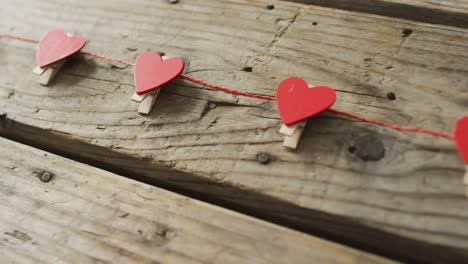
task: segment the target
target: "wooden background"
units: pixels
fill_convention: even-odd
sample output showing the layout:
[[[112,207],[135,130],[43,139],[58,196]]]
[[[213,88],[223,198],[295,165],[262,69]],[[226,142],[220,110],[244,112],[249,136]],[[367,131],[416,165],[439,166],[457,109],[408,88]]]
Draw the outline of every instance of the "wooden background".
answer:
[[[0,247],[2,263],[79,263],[289,263],[382,263],[394,263],[381,258],[354,250],[219,208],[150,186],[120,177],[120,176],[0,138],[0,146],[12,153],[0,161],[0,208],[2,212],[0,216]],[[47,182],[39,180],[46,173],[52,173],[52,179]]]
[[[281,124],[274,103],[228,95],[179,80],[163,90],[150,116],[140,116],[137,112],[138,105],[128,100],[134,90],[132,68],[79,55],[71,59],[49,87],[40,86],[31,71],[35,64],[35,50],[32,44],[0,39],[0,111],[4,112],[0,132],[2,136],[132,178],[292,228],[395,259],[416,262],[456,262],[468,257],[468,199],[464,197],[462,181],[464,167],[452,141],[429,136],[404,133],[357,122],[326,113],[310,121],[297,151],[288,151],[282,147],[283,137],[277,132]],[[80,34],[89,40],[85,50],[132,61],[143,51],[152,50],[190,58],[189,75],[211,83],[260,94],[274,95],[277,84],[287,76],[299,76],[314,84],[334,87],[339,94],[335,108],[378,120],[451,132],[455,121],[468,111],[468,36],[465,1],[450,2],[454,6],[439,8],[432,2],[414,1],[408,5],[417,10],[430,9],[459,22],[423,19],[414,11],[414,17],[391,15],[396,9],[386,8],[389,2],[400,5],[399,1],[361,1],[359,12],[296,3],[264,1],[191,0],[172,5],[165,1],[43,1],[21,0],[11,4],[3,3],[0,13],[0,32],[38,39],[48,30],[58,27]],[[329,6],[353,10],[348,1],[326,1],[334,4]],[[267,165],[259,161],[259,155],[270,157]]]

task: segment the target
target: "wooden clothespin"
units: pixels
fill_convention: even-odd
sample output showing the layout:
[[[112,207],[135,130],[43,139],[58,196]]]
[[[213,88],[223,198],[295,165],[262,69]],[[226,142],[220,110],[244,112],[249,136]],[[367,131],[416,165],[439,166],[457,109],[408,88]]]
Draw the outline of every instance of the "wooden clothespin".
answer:
[[[284,138],[283,146],[288,147],[286,148],[296,149],[301,138],[304,130],[307,123],[307,119],[298,123],[288,126],[284,124],[280,127],[279,133],[285,135],[285,140]]]
[[[313,87],[303,80],[299,78],[293,77],[282,81],[278,87],[276,98],[278,110],[284,124],[283,124],[278,133],[285,135],[285,139],[283,145],[288,148],[295,149],[297,148],[307,122],[307,119],[316,115],[330,108],[336,100],[336,94],[334,90],[328,87],[323,86],[317,87]]]
[[[36,61],[37,59],[37,66],[33,69],[33,73],[40,76],[38,82],[42,85],[48,85],[52,79],[56,76],[68,57],[80,51],[85,46],[86,41],[83,37],[66,33],[61,29],[50,30],[40,41],[37,52]]]
[[[465,196],[468,197],[468,164],[466,167],[464,178],[465,192]]]
[[[64,59],[60,61],[50,65],[43,68],[37,65],[33,70],[33,74],[34,73],[40,76],[38,82],[42,85],[47,86],[52,79],[53,79],[65,62],[66,59]]]
[[[132,100],[139,103],[138,112],[141,114],[146,115],[150,113],[153,108],[160,91],[160,89],[157,90],[153,91],[152,91],[146,94],[140,95],[139,96],[136,92],[132,95],[131,100]]]
[[[135,66],[134,73],[135,84],[136,92],[132,95],[131,100],[139,103],[138,112],[141,114],[146,115],[150,113],[153,108],[160,91],[163,86],[178,77],[187,67],[185,67],[186,64],[183,59],[175,57],[171,58],[167,57],[162,57],[156,52],[151,51],[143,54],[138,58]]]

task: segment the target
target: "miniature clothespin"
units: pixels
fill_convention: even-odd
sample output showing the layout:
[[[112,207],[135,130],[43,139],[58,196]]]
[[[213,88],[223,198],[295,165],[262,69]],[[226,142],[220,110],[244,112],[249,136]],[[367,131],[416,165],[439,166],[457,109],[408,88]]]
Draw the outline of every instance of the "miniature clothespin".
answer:
[[[161,57],[158,53],[151,51],[144,53],[138,57],[134,70],[134,79],[136,92],[131,98],[131,100],[140,103],[138,110],[139,114],[149,114],[153,108],[161,88],[166,84],[177,78],[184,71],[185,63],[183,59],[175,57],[171,58]]]
[[[464,181],[463,180],[465,187],[465,196],[468,197],[468,165],[467,165],[465,170]]]
[[[82,36],[67,34],[61,29],[55,29],[50,31],[40,40],[36,56],[37,65],[33,70],[34,73],[40,76],[38,82],[42,85],[48,85],[51,80],[53,79],[65,62],[68,57],[80,51],[85,45],[86,41]]]
[[[285,135],[284,146],[293,149],[297,148],[307,122],[307,119],[316,115],[330,108],[336,102],[336,94],[334,90],[328,87],[322,86],[316,87],[312,87],[300,78],[293,77],[282,81],[278,87],[276,97],[278,110],[281,118],[284,123],[279,131],[281,134]]]
[[[145,115],[149,114],[154,106],[155,103],[161,89],[157,89],[159,90],[149,92],[149,93],[141,95],[139,95],[135,93],[132,95],[131,100],[132,100],[139,103],[138,112]]]
[[[286,148],[296,149],[301,138],[304,130],[307,123],[307,119],[298,123],[288,126],[284,124],[280,127],[279,133],[285,135],[285,140],[284,138],[283,146],[288,147]]]
[[[65,63],[65,59],[60,61],[59,61],[43,68],[39,67],[41,66],[37,66],[33,69],[33,73],[34,73],[40,76],[38,82],[42,85],[47,86],[51,80],[52,80],[63,65]]]
[[[465,171],[464,180],[463,180],[465,187],[465,196],[467,196],[468,198],[468,116],[466,116],[458,120],[455,126],[455,141],[460,155],[464,161],[466,169]]]

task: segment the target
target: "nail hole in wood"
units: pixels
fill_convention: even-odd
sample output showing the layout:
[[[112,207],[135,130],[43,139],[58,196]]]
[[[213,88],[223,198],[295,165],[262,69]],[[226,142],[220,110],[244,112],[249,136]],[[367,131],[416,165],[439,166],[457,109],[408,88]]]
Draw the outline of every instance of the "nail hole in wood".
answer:
[[[387,93],[386,98],[387,96],[387,99],[392,101],[396,99],[396,95],[392,92],[388,92],[390,93]]]
[[[39,175],[39,179],[43,182],[47,182],[51,181],[54,175],[52,173],[48,172],[43,172]]]
[[[265,153],[259,153],[256,158],[259,163],[265,165],[271,162],[271,156]]]
[[[406,38],[407,37],[408,37],[413,34],[413,30],[408,28],[404,28],[402,31],[402,37]]]
[[[318,24],[318,22],[313,22],[312,25],[317,26]]]
[[[267,4],[266,9],[271,10],[273,10],[275,7],[275,5],[268,5]]]
[[[246,72],[252,72],[253,70],[253,68],[249,66],[247,66],[242,69],[242,70]]]

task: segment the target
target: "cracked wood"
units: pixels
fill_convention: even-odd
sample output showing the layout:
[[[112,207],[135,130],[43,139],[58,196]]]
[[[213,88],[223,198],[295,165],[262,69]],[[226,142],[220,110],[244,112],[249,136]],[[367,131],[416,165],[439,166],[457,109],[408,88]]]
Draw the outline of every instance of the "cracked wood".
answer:
[[[2,263],[246,263],[311,263],[394,263],[388,260],[258,220],[138,182],[48,153],[4,139],[0,139],[0,149],[8,149],[10,154],[0,160],[0,246]],[[37,177],[37,170],[46,170],[56,175],[53,180],[47,183],[41,182]]]
[[[179,80],[163,90],[150,116],[138,116],[137,105],[129,100],[134,91],[132,68],[79,55],[70,59],[50,87],[41,87],[30,71],[34,64],[34,48],[29,44],[0,39],[0,61],[3,73],[0,77],[0,108],[7,116],[0,131],[2,135],[121,172],[126,175],[192,194],[287,225],[366,249],[407,260],[450,261],[463,258],[468,246],[468,211],[462,183],[464,168],[452,142],[428,136],[403,133],[348,120],[325,113],[309,122],[297,152],[286,151],[282,146],[283,137],[277,132],[281,125],[274,103],[228,95]],[[0,30],[37,39],[49,29],[61,25],[86,37],[89,41],[86,50],[133,61],[138,54],[150,49],[190,57],[192,72],[188,75],[213,83],[260,94],[273,95],[280,80],[290,76],[301,76],[309,82],[334,87],[339,92],[336,109],[357,113],[369,118],[411,126],[425,127],[450,132],[457,118],[467,111],[467,94],[468,32],[464,29],[432,25],[378,16],[282,2],[278,2],[273,10],[266,9],[266,1],[224,1],[192,0],[170,5],[162,1],[141,1],[139,5],[129,5],[133,1],[88,1],[74,2],[21,0],[12,5],[5,4],[0,11]],[[361,150],[371,149],[361,137],[375,138],[383,148],[374,155]],[[258,154],[267,154],[270,158],[268,164],[257,161]],[[399,239],[400,247],[394,248],[393,239]],[[241,71],[246,67],[252,67],[252,72]],[[30,21],[41,21],[32,27]]]

